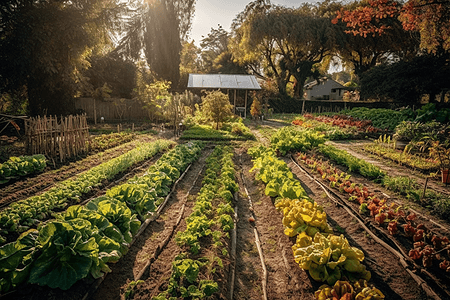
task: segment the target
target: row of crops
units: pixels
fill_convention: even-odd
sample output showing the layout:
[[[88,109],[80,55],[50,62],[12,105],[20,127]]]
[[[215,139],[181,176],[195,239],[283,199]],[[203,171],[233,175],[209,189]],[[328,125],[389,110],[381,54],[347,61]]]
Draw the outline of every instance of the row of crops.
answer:
[[[107,191],[106,195],[90,200],[86,205],[74,205],[59,213],[52,214],[52,218],[44,222],[37,222],[36,227],[21,234],[17,240],[4,245],[0,249],[0,292],[3,293],[24,283],[34,283],[64,290],[69,289],[75,282],[88,277],[97,278],[110,271],[108,264],[118,261],[128,250],[133,238],[138,231],[142,222],[154,212],[159,199],[167,195],[173,182],[177,179],[187,166],[198,157],[203,146],[196,141],[187,144],[179,145],[165,154],[147,170],[144,176],[132,178],[126,183]],[[156,142],[151,145],[143,145],[132,154],[143,157],[148,157],[169,146],[170,142]],[[131,158],[127,156],[110,164],[123,168]],[[76,179],[81,183],[80,177],[96,177],[90,170]],[[39,206],[35,204],[29,207],[39,210]],[[107,165],[106,170],[116,167]]]
[[[206,170],[202,183],[202,187],[196,198],[192,212],[186,219],[186,229],[177,233],[175,239],[181,251],[172,262],[172,272],[166,289],[151,299],[157,300],[186,298],[191,299],[202,299],[207,298],[225,287],[220,287],[217,280],[224,275],[224,261],[230,261],[230,256],[228,250],[230,237],[229,233],[234,227],[233,217],[234,211],[232,206],[233,194],[239,189],[235,179],[234,165],[232,160],[233,152],[231,147],[217,146],[206,161]]]
[[[266,195],[277,197],[275,204],[278,210],[283,211],[283,224],[285,228],[285,234],[291,237],[296,237],[296,242],[292,247],[295,260],[301,268],[307,271],[314,280],[324,283],[315,294],[316,299],[327,299],[331,297],[350,299],[384,299],[384,295],[379,290],[368,283],[372,276],[362,263],[365,257],[361,250],[350,246],[347,240],[343,235],[339,236],[334,235],[326,222],[326,214],[322,207],[309,198],[304,190],[284,162],[276,158],[275,152],[271,149],[261,147],[250,148],[248,152],[254,158],[254,170],[257,170],[256,179],[262,180],[266,185]],[[344,277],[349,280],[342,280]]]
[[[87,194],[96,186],[100,185],[102,181],[107,180],[124,171],[136,163],[152,157],[158,152],[168,148],[173,143],[161,140],[151,143],[146,143],[139,145],[132,150],[120,156],[93,168],[74,177],[59,183],[50,189],[43,193],[14,203],[9,206],[0,212],[0,232],[4,237],[0,236],[0,243],[4,243],[17,237],[17,233],[23,232],[49,218],[53,212],[63,210],[71,203],[78,203],[83,195]]]
[[[312,129],[301,129],[285,127],[272,134],[271,139],[272,149],[283,155],[292,151],[303,151],[296,155],[297,159],[309,168],[338,193],[341,193],[351,206],[356,206],[360,216],[370,218],[381,228],[391,236],[402,241],[402,247],[406,248],[407,257],[417,269],[426,268],[424,272],[432,281],[441,282],[448,277],[449,267],[449,258],[447,250],[450,244],[449,239],[423,223],[423,219],[416,215],[415,210],[410,210],[393,201],[388,200],[378,193],[350,180],[351,175],[340,170],[327,161],[327,159],[343,166],[347,170],[361,175],[365,178],[379,183],[388,189],[392,190],[429,209],[442,218],[447,219],[449,215],[449,201],[448,196],[443,195],[431,189],[425,190],[419,186],[415,180],[408,177],[390,176],[375,166],[361,159],[356,158],[345,151],[336,148],[330,145],[323,145],[326,135]],[[282,208],[284,212],[283,224],[286,228],[285,233],[290,236],[300,235],[297,239],[297,246],[303,247],[311,245],[311,240],[318,229],[305,222],[305,204],[310,209],[316,209],[306,200],[301,198],[292,204],[290,200],[277,200],[276,206]],[[322,275],[329,276],[335,274],[334,268],[317,271],[309,274],[316,280],[323,281]],[[307,216],[307,220],[315,220],[314,225],[320,227],[320,222],[323,211],[318,209],[313,218]],[[254,166],[264,171],[267,167],[257,159]],[[328,260],[317,256],[312,266],[316,267],[317,261]],[[321,245],[327,245],[333,249],[330,243],[317,239]],[[269,181],[266,186],[266,195],[268,186],[274,186],[273,182]],[[252,149],[250,154],[262,152]],[[294,253],[300,253],[304,254],[303,250],[298,251],[294,249]],[[307,254],[318,253],[318,252],[315,250]],[[284,186],[278,182],[275,186]],[[308,263],[302,266],[310,267]],[[289,213],[294,210],[294,214]]]

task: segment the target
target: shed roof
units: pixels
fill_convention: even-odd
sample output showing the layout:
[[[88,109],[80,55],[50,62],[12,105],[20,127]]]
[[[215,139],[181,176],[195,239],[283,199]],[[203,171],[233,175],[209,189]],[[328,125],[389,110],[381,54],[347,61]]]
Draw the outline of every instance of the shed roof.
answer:
[[[189,74],[188,88],[200,88],[233,89],[239,89],[256,90],[261,88],[254,75],[222,74]]]

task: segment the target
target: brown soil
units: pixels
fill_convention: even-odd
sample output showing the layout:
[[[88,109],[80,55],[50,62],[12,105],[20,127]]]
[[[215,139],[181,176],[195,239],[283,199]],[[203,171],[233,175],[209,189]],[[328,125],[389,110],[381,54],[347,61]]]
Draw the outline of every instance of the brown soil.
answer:
[[[399,165],[394,162],[369,153],[364,151],[363,148],[365,144],[370,142],[366,140],[360,140],[354,141],[350,140],[348,141],[332,141],[326,142],[336,147],[346,151],[355,157],[362,159],[377,166],[384,171],[390,176],[406,176],[415,179],[422,186],[424,187],[427,175],[408,167]],[[435,178],[430,178],[427,183],[427,187],[444,194],[450,195],[450,185],[445,185]]]
[[[236,204],[238,212],[235,290],[233,299],[263,299],[263,268],[255,241],[255,227],[261,244],[265,266],[267,270],[267,299],[314,299],[314,293],[321,284],[312,280],[310,276],[295,263],[291,248],[295,241],[284,235],[282,221],[282,214],[275,209],[272,198],[264,195],[264,184],[254,179],[254,173],[248,173],[252,166],[251,158],[246,153],[246,144],[235,142],[235,162],[240,190]],[[353,246],[362,249],[366,257],[364,263],[372,274],[372,283],[384,293],[387,299],[429,299],[424,291],[401,265],[398,258],[368,235],[359,223],[349,216],[342,206],[329,199],[321,188],[294,164],[290,159],[286,158],[286,162],[300,181],[310,197],[326,209],[329,224],[334,228],[336,234],[343,234]],[[199,191],[202,174],[196,182],[196,177],[203,168],[205,159],[212,149],[207,147],[199,160],[194,163],[179,184],[159,218],[150,224],[144,232],[137,239],[127,254],[116,264],[111,266],[112,272],[108,274],[95,291],[87,299],[123,299],[125,291],[146,263],[154,254],[158,246],[169,234],[179,215],[182,205],[186,204],[183,219],[174,232],[185,230],[185,218],[190,214],[195,196],[190,196],[186,199],[187,191],[194,185],[190,195],[195,195]],[[166,288],[171,271],[171,263],[176,255],[183,250],[176,245],[173,236],[143,278],[144,282],[136,286],[134,299],[150,299]],[[68,292],[56,291],[42,287],[28,286],[6,299],[82,299],[92,284],[92,279],[78,282]],[[228,299],[230,267],[234,264],[230,261],[224,261],[224,268],[215,279],[219,284],[222,291],[213,299]],[[352,180],[365,184],[370,188],[381,192],[380,187],[354,174]],[[258,131],[253,131],[258,138],[262,138]],[[248,220],[254,214],[255,222]],[[370,225],[371,220],[365,220],[366,224]],[[248,189],[248,197],[244,189]]]
[[[136,142],[148,142],[157,138],[149,135],[138,135],[134,141],[105,151],[100,153],[89,156],[81,160],[75,161],[54,170],[48,167],[46,172],[39,174],[35,176],[21,179],[11,184],[7,184],[0,188],[0,208],[5,206],[13,202],[24,199],[31,196],[39,194],[48,189],[58,182],[63,181],[78,174],[121,155],[136,147]]]

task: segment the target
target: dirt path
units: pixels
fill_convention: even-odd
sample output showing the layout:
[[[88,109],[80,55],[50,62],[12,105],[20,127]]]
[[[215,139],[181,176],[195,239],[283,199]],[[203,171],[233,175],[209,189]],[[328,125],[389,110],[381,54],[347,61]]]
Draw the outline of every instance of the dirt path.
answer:
[[[236,153],[240,173],[244,176],[239,178],[240,191],[238,203],[239,224],[237,234],[238,241],[237,248],[236,288],[233,299],[263,299],[262,283],[263,279],[262,265],[255,242],[254,228],[256,227],[263,252],[264,262],[267,272],[267,299],[313,299],[313,286],[306,273],[296,265],[291,248],[294,243],[284,233],[282,222],[282,214],[276,210],[271,198],[264,195],[264,185],[254,179],[254,173],[249,172],[253,165],[250,157],[243,148]],[[248,222],[253,213],[243,186],[247,187],[255,216],[255,222]]]
[[[352,246],[363,250],[365,257],[364,263],[368,269],[372,274],[371,282],[384,293],[387,299],[427,299],[427,296],[400,264],[399,259],[381,245],[372,239],[357,221],[346,212],[342,206],[336,205],[316,183],[308,177],[294,164],[292,160],[286,158],[285,161],[300,181],[307,192],[309,197],[322,206],[327,214],[327,221],[334,230],[334,234],[339,235],[343,234],[349,241]]]
[[[362,159],[378,167],[384,171],[390,176],[403,176],[413,178],[422,186],[424,186],[426,179],[426,175],[405,166],[398,165],[397,163],[391,161],[369,153],[364,151],[363,148],[365,144],[369,143],[369,141],[329,141],[326,143],[332,145],[339,149],[344,150],[355,157]],[[434,179],[428,180],[427,186],[432,189],[438,192],[445,194],[450,195],[450,185],[446,186],[440,182]]]

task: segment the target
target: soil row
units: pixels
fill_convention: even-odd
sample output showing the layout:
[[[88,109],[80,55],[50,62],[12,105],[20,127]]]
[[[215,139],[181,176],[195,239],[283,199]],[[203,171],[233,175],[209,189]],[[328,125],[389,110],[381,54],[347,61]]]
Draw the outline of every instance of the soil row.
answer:
[[[50,170],[36,176],[21,179],[13,183],[0,188],[0,208],[17,201],[22,200],[31,196],[39,194],[52,187],[55,183],[63,181],[80,173],[88,170],[96,166],[108,161],[125,153],[136,147],[138,142],[149,142],[155,140],[155,137],[148,135],[138,135],[134,141],[87,157],[81,160],[69,163],[69,164],[55,170]]]

